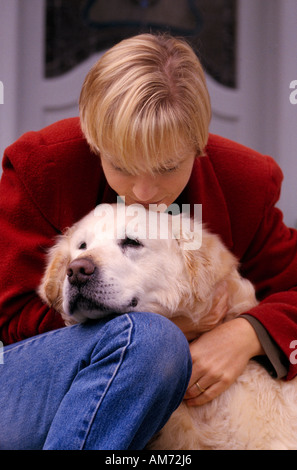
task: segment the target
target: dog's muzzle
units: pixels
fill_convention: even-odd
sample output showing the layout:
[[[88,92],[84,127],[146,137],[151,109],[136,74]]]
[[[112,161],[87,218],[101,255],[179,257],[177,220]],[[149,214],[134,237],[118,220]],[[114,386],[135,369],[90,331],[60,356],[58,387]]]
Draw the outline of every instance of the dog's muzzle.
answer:
[[[67,270],[68,288],[66,299],[67,310],[68,314],[72,315],[84,313],[84,316],[91,318],[101,318],[110,314],[124,313],[130,311],[136,307],[138,303],[138,299],[133,297],[122,305],[120,305],[114,301],[117,291],[112,280],[106,281],[102,278],[102,274],[91,258],[83,257],[74,260],[69,264]]]
[[[76,259],[69,264],[67,271],[68,280],[71,285],[77,286],[81,286],[87,283],[96,271],[96,267],[92,260],[88,258],[80,258]]]

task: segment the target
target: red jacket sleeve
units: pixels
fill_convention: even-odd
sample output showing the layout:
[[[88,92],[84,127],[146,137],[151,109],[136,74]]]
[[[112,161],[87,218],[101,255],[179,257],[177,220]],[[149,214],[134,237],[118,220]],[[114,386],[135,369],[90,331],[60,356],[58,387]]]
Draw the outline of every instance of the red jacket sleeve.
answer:
[[[214,170],[212,177],[207,179],[207,188],[211,188],[211,193],[216,195],[215,205],[206,204],[205,215],[211,214],[210,227],[214,232],[221,235],[225,243],[240,260],[241,273],[254,284],[260,304],[248,313],[263,325],[275,344],[284,355],[288,372],[287,378],[291,380],[297,373],[297,365],[291,362],[292,352],[291,343],[297,339],[297,231],[286,226],[281,212],[277,207],[283,179],[282,171],[273,159],[241,145],[218,136],[210,135],[207,152]],[[221,195],[215,189],[218,180]]]
[[[288,359],[289,371],[286,379],[291,379],[297,375],[297,365],[290,362],[290,358],[292,351],[291,342],[297,339],[297,231],[286,226],[283,222],[283,217],[281,212],[275,205],[279,197],[282,178],[281,170],[273,161],[269,159],[270,178],[263,190],[266,194],[266,203],[264,213],[255,233],[254,237],[242,259],[242,274],[254,283],[258,296],[261,301],[259,305],[248,312],[262,324]]]
[[[59,327],[63,325],[60,316],[53,310],[43,304],[36,293],[36,288],[39,284],[43,270],[46,249],[53,243],[53,238],[57,235],[56,231],[44,217],[29,195],[11,163],[8,157],[4,157],[3,164],[3,173],[0,186],[0,251],[1,255],[0,272],[0,337],[5,345]]]
[[[6,344],[12,343],[63,326],[60,315],[42,303],[36,292],[44,271],[46,252],[54,242],[55,237],[82,217],[95,207],[98,201],[105,202],[114,202],[115,194],[107,185],[98,156],[92,153],[82,134],[78,117],[57,122],[37,132],[26,133],[6,149],[3,161],[3,172],[0,184],[0,251],[1,255],[0,270],[0,339]]]
[[[1,255],[0,270],[0,339],[6,344],[12,343],[63,326],[60,315],[42,303],[36,292],[45,268],[46,251],[54,242],[55,237],[94,208],[99,200],[103,202],[113,202],[114,194],[106,184],[99,157],[91,152],[88,145],[82,134],[78,117],[57,122],[37,132],[26,133],[6,150],[3,160],[3,172],[0,184],[0,251]]]

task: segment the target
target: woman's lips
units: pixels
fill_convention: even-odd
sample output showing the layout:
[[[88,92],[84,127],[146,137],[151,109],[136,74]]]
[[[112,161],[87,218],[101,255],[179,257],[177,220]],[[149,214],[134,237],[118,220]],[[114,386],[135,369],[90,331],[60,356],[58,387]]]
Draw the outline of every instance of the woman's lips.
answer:
[[[149,209],[152,205],[156,206],[162,204],[162,200],[158,200],[160,201],[143,202],[136,201],[135,203],[141,205],[147,209]]]
[[[165,204],[167,209],[168,205],[165,201],[165,198],[161,199],[157,201],[142,201],[136,200],[133,198],[126,197],[125,200],[126,205],[129,205],[138,204],[142,206],[146,209],[149,209],[150,207],[148,206],[155,206],[151,208],[154,209],[156,205],[157,206],[162,205],[160,204]]]

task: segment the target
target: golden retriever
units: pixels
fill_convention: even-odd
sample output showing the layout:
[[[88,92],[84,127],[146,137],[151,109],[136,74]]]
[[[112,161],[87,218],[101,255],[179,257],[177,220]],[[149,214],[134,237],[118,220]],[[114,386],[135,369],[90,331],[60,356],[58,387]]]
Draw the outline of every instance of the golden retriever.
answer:
[[[148,212],[138,206],[127,206],[121,205],[100,205],[62,235],[50,252],[47,267],[38,292],[42,299],[61,313],[66,325],[84,321],[88,318],[98,319],[110,314],[134,311],[150,311],[171,318],[178,316],[190,317],[202,330],[211,309],[216,289],[223,281],[229,293],[229,308],[225,322],[257,304],[253,285],[238,274],[238,261],[225,247],[217,236],[207,231],[199,222],[180,215],[172,216],[166,213]],[[199,407],[189,407],[182,403],[159,434],[150,445],[150,449],[178,450],[213,449],[227,450],[250,449],[297,449],[297,431],[296,380],[287,382],[274,380],[264,368],[254,361],[250,361],[245,371],[231,387],[211,402]]]

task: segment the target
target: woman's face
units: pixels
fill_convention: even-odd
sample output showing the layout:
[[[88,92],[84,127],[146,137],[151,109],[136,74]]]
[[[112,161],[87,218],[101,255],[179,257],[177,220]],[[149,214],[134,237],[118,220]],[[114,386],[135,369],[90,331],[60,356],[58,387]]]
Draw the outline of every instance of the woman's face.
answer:
[[[120,196],[125,198],[125,203],[128,205],[137,203],[142,205],[147,208],[149,204],[166,204],[167,207],[174,202],[181,193],[189,181],[193,166],[195,157],[195,152],[185,157],[178,165],[160,172],[160,170],[153,173],[144,172],[137,175],[131,175],[124,169],[115,167],[112,163],[101,155],[102,167],[108,183],[113,190]]]

